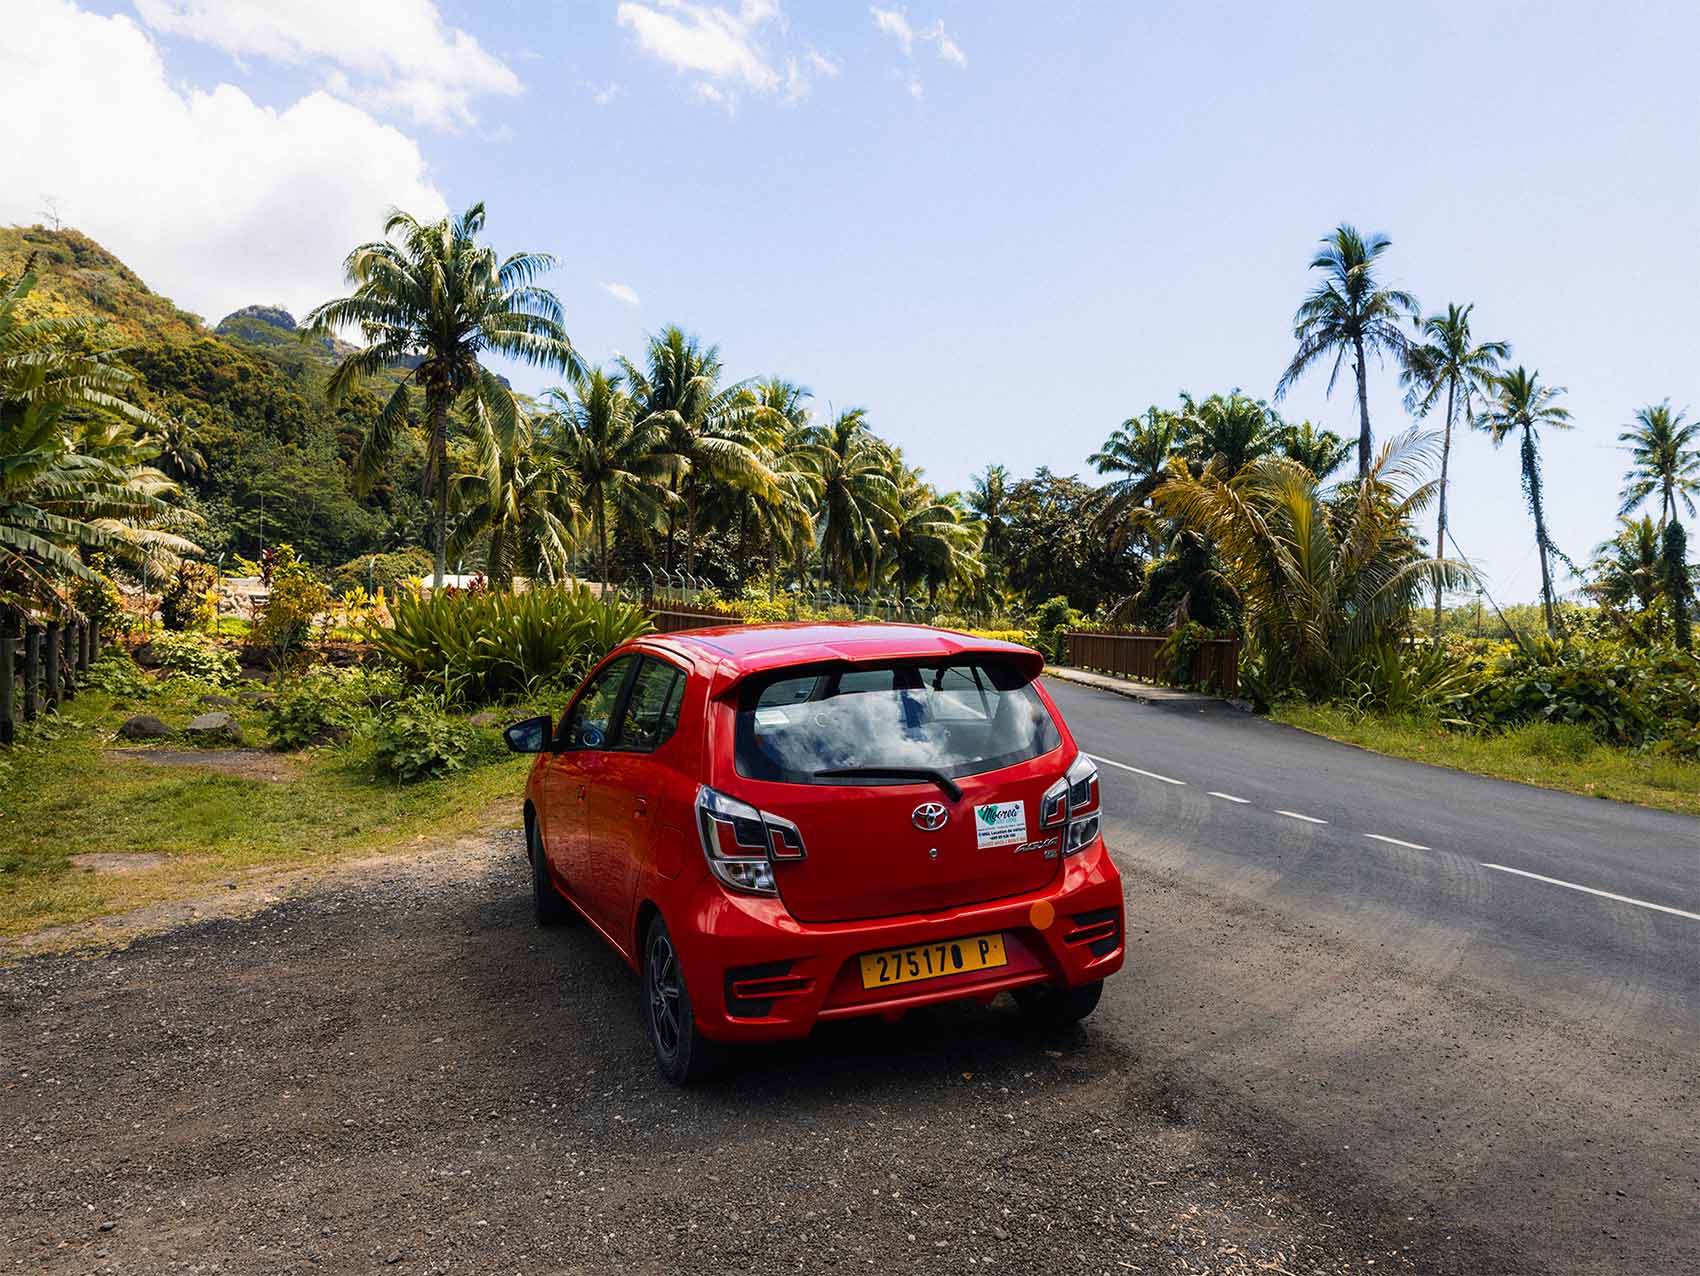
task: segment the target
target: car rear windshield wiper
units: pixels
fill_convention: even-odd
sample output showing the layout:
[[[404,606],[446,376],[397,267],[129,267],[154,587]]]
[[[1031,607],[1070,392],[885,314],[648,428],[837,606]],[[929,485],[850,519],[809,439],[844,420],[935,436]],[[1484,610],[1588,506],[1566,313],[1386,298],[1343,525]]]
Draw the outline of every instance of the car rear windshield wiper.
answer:
[[[912,779],[929,781],[937,785],[954,801],[960,801],[963,792],[952,779],[937,769],[920,767],[898,767],[864,766],[821,770],[813,773],[816,778]]]

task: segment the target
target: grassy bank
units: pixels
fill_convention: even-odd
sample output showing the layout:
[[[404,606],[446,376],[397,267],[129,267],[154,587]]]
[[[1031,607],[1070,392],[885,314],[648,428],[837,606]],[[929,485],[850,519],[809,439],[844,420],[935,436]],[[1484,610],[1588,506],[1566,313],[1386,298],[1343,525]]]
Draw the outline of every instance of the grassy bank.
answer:
[[[178,728],[199,711],[207,686],[179,678],[139,699],[86,690],[55,719],[36,724],[16,748],[0,751],[0,934],[16,934],[192,894],[247,870],[309,865],[467,832],[499,814],[514,814],[527,760],[505,756],[445,778],[404,785],[379,779],[360,743],[293,754],[257,754],[166,763],[153,748],[114,753],[113,730],[131,714],[145,711]],[[233,709],[248,744],[265,744],[263,723],[252,707]],[[73,863],[73,856],[110,855],[95,872]],[[179,754],[191,751],[179,739],[162,746]]]
[[[1487,776],[1588,796],[1613,799],[1700,817],[1700,765],[1653,753],[1635,753],[1601,744],[1585,728],[1547,723],[1532,724],[1501,734],[1476,735],[1450,729],[1430,720],[1360,716],[1337,706],[1291,703],[1279,705],[1272,715],[1277,721],[1377,752]]]

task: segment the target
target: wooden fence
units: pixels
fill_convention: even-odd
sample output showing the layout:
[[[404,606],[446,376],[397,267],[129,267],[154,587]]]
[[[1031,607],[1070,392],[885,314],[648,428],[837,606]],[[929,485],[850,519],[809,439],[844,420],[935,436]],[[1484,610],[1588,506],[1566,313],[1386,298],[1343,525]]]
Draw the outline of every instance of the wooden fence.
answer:
[[[1064,663],[1073,667],[1115,674],[1153,683],[1168,683],[1168,674],[1157,653],[1168,638],[1168,634],[1133,631],[1116,633],[1091,633],[1070,631],[1064,634]],[[1194,652],[1191,683],[1230,697],[1238,693],[1239,642],[1236,637],[1205,639]]]
[[[649,606],[647,609],[658,633],[668,633],[691,629],[716,626],[741,625],[746,622],[741,618],[710,610],[668,603],[661,607]]]
[[[21,634],[0,634],[0,746],[15,743],[18,723],[33,721],[43,711],[56,711],[61,703],[75,696],[79,681],[99,655],[101,639],[97,622],[86,620],[25,625]]]

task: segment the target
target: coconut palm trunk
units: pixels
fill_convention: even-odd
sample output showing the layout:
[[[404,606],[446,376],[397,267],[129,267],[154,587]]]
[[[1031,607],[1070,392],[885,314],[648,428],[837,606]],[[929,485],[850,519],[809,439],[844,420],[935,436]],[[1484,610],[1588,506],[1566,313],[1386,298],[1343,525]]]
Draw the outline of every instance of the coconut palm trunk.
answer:
[[[1541,574],[1543,613],[1549,636],[1557,637],[1559,632],[1548,552],[1548,543],[1538,463],[1538,455],[1532,429],[1525,425],[1521,453],[1524,483],[1528,492],[1531,511],[1536,530],[1538,556]]]
[[[433,590],[441,590],[444,584],[446,569],[449,478],[447,454],[447,439],[449,404],[446,394],[439,390],[432,393],[430,410],[431,428],[429,463],[432,473],[434,533],[434,563]]]
[[[1358,445],[1358,467],[1360,480],[1367,478],[1370,468],[1372,436],[1367,397],[1367,372],[1364,347],[1362,338],[1356,338],[1353,343],[1355,352],[1357,393],[1360,419],[1360,431]]]
[[[1449,477],[1449,462],[1454,420],[1454,398],[1457,380],[1449,378],[1447,393],[1441,460],[1438,500],[1437,534],[1434,557],[1439,561],[1444,558],[1447,523],[1447,504]],[[1438,639],[1442,622],[1443,591],[1437,584],[1434,597],[1432,635]]]

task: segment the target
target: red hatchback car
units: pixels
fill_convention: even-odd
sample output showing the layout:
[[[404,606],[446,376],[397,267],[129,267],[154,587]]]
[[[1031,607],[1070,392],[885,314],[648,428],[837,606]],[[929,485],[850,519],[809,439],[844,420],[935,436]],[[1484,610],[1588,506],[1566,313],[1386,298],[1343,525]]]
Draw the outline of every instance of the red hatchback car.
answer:
[[[718,628],[644,637],[620,646],[589,675],[558,724],[543,716],[508,728],[509,747],[536,755],[523,807],[538,922],[547,926],[580,914],[642,975],[652,1044],[664,1075],[683,1084],[705,1073],[723,1043],[801,1037],[819,1020],[866,1015],[895,1017],[916,1006],[1011,992],[1027,1014],[1055,1023],[1086,1016],[1124,957],[1122,882],[1100,836],[1098,775],[1037,679],[1043,657],[1026,647],[923,627],[881,624],[800,624]]]

